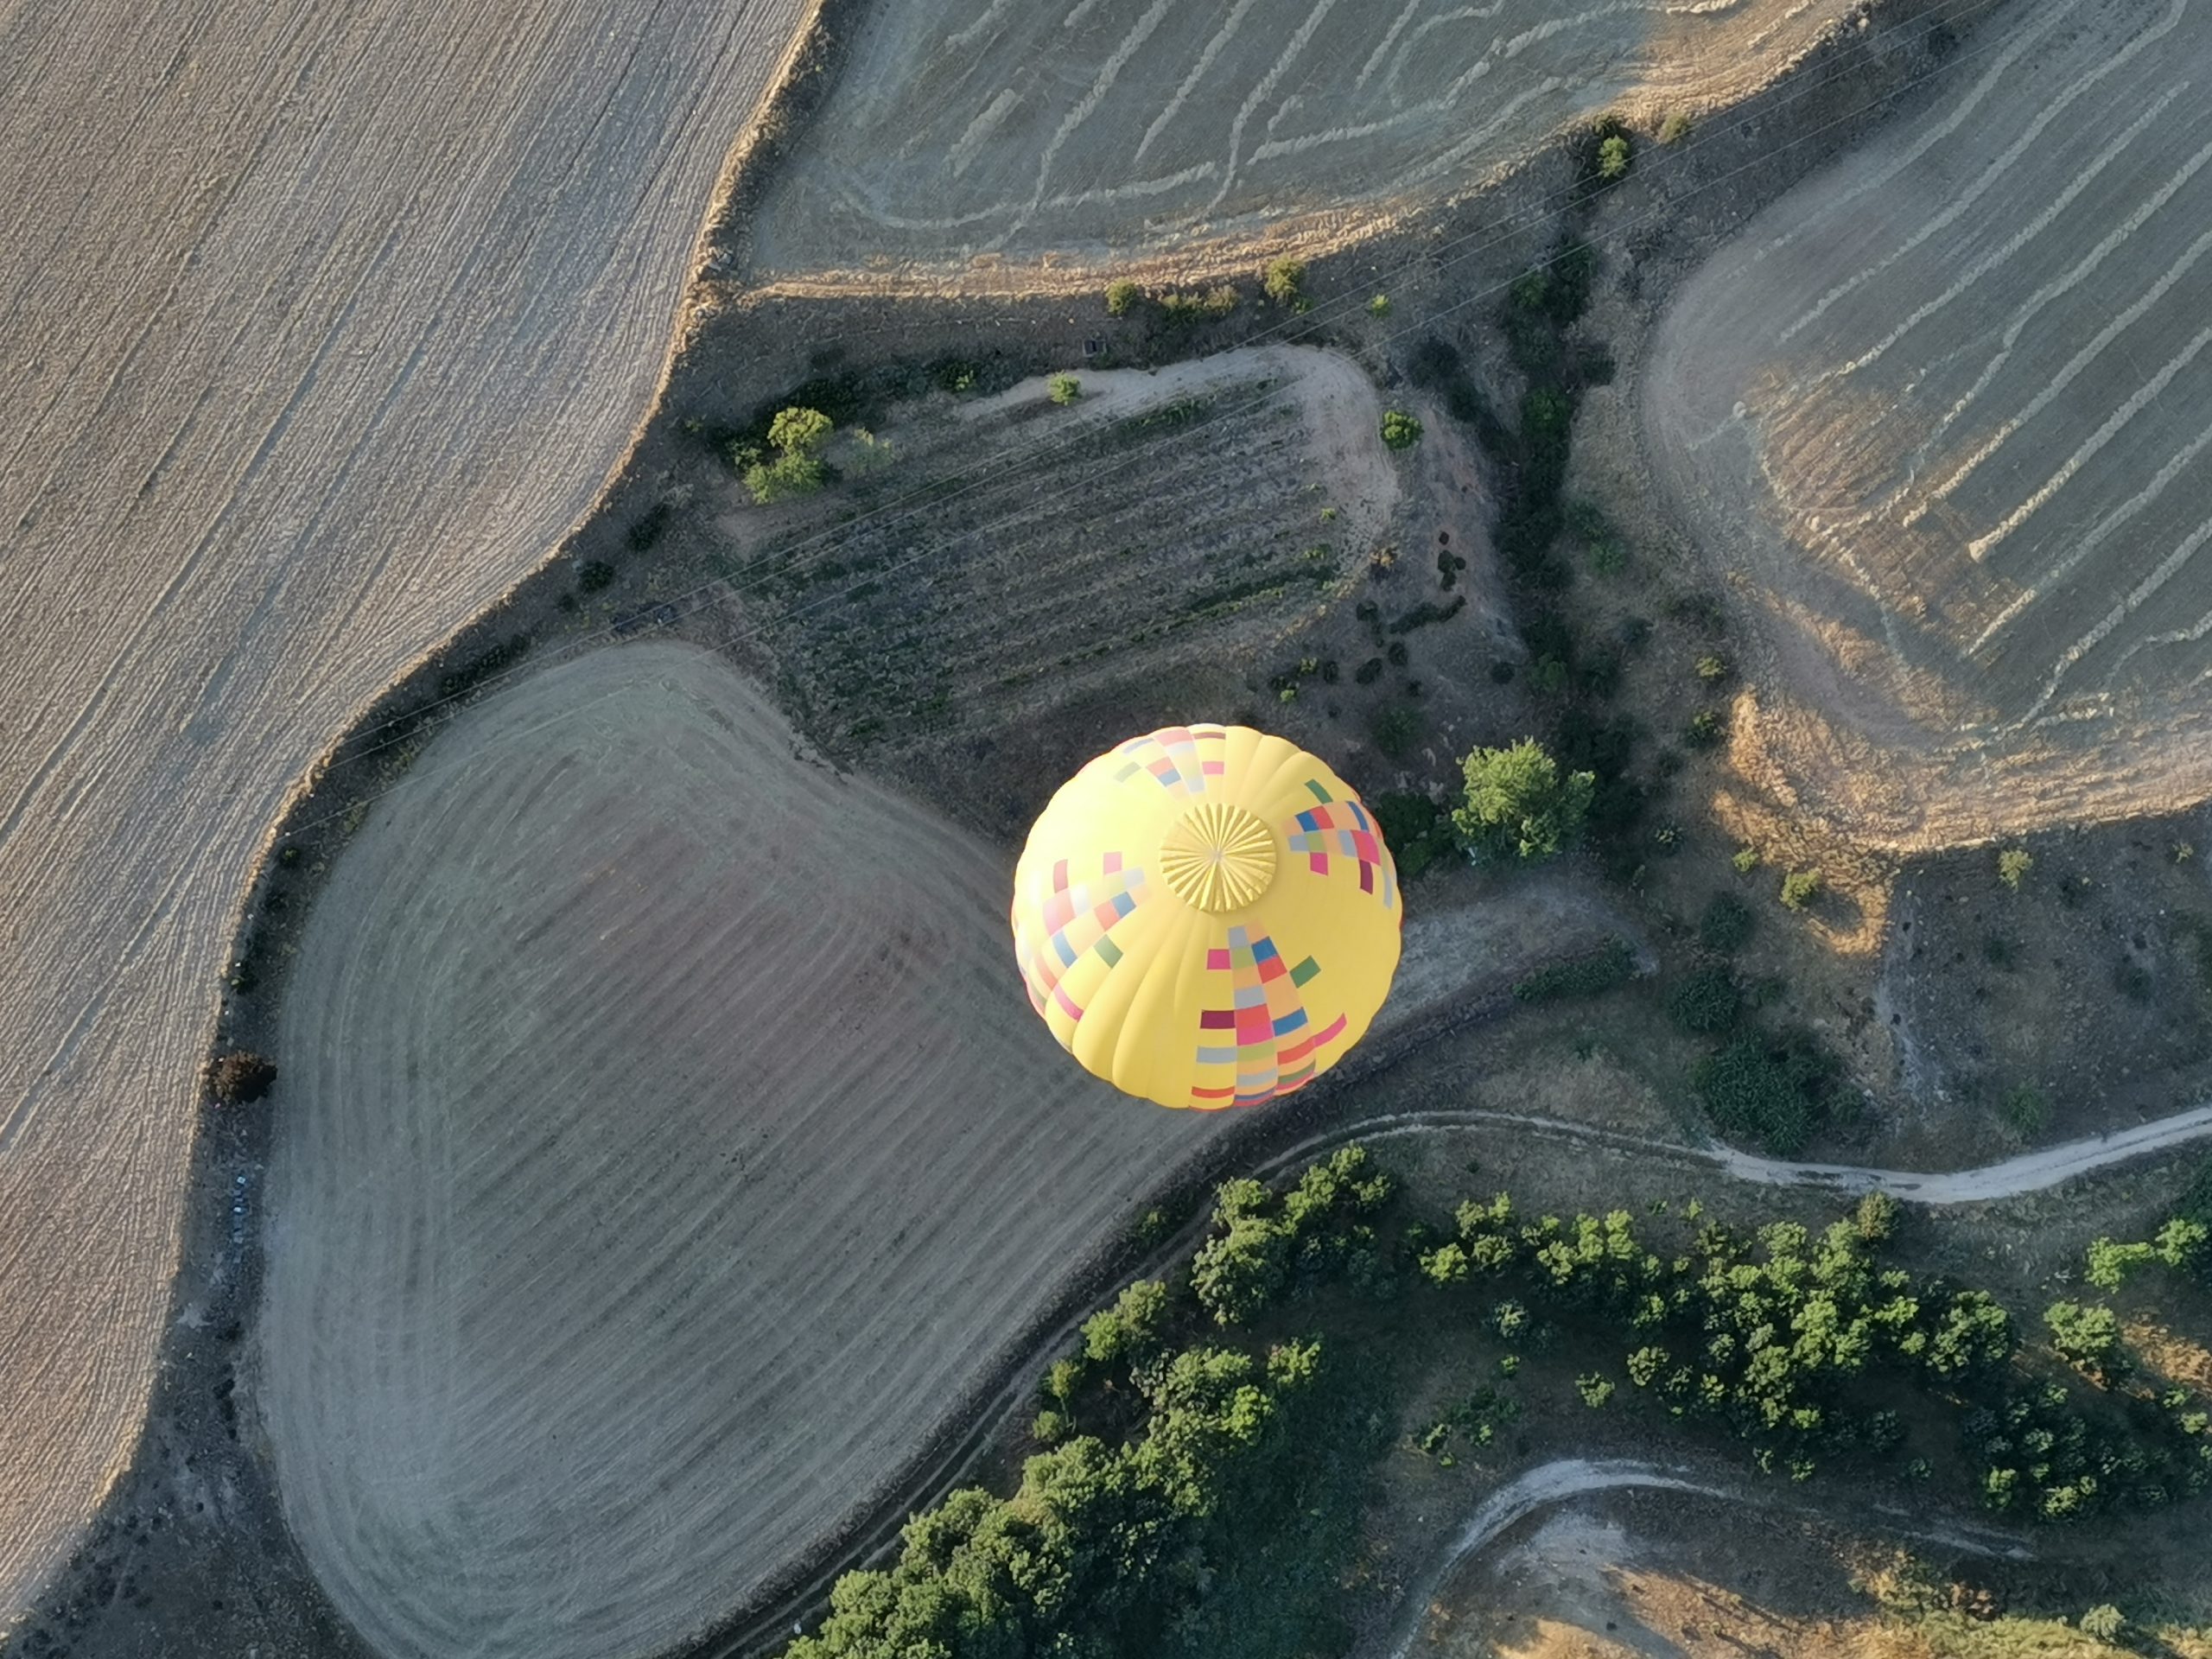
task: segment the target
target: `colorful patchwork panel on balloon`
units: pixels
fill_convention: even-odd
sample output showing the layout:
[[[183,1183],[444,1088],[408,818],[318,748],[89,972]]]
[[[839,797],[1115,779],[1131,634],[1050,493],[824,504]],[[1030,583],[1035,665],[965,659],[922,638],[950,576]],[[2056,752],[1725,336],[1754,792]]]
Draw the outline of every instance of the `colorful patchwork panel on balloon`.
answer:
[[[1286,845],[1293,855],[1304,855],[1308,873],[1327,876],[1337,861],[1356,868],[1361,891],[1378,895],[1386,909],[1395,906],[1395,869],[1370,817],[1358,801],[1330,802],[1319,784],[1307,786],[1324,802],[1295,815],[1294,828],[1286,832]]]
[[[1285,963],[1272,938],[1238,925],[1228,930],[1228,945],[1208,951],[1206,969],[1228,977],[1215,995],[1224,1001],[1199,1014],[1196,1057],[1200,1074],[1192,1090],[1192,1104],[1205,1108],[1257,1105],[1294,1092],[1316,1075],[1321,1052],[1342,1036],[1348,1022],[1343,1015],[1316,1029],[1300,993],[1321,971],[1311,956],[1294,965]]]
[[[1121,852],[1104,853],[1098,874],[1085,881],[1071,881],[1068,860],[1058,861],[1052,868],[1052,888],[1018,931],[1018,962],[1033,1007],[1044,1014],[1048,1003],[1058,1007],[1072,1020],[1081,1020],[1084,1010],[1070,995],[1061,981],[1085,954],[1095,954],[1110,968],[1122,961],[1122,952],[1110,936],[1114,928],[1136,909],[1146,895],[1144,870],[1127,864]]]
[[[1111,775],[1117,784],[1146,776],[1170,791],[1194,798],[1206,794],[1208,780],[1224,776],[1226,766],[1227,729],[1218,725],[1167,728],[1124,742],[1117,751],[1124,760]]]

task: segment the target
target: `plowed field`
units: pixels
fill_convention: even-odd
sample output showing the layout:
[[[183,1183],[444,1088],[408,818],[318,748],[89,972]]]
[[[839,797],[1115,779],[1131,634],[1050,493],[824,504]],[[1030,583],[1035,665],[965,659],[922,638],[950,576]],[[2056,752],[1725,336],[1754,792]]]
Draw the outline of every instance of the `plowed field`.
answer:
[[[1624,0],[1565,8],[1531,0],[1456,6],[1443,0],[1243,0],[1201,6],[1154,0],[934,0],[872,11],[829,103],[775,188],[753,237],[755,264],[786,271],[1046,249],[1128,251],[1199,231],[1236,233],[1294,217],[1347,226],[1372,217],[1382,200],[1449,193],[1519,156],[1565,121],[1626,99],[1658,109],[1722,101],[1760,85],[1818,34],[1841,8],[1800,0]]]
[[[1643,385],[1644,429],[1660,474],[1754,615],[1770,654],[1760,733],[1791,788],[1884,839],[1944,841],[2184,803],[2212,787],[2212,137],[2202,117],[2212,95],[2212,4],[2206,0],[2050,0],[2011,18],[2001,50],[1986,53],[1933,104],[1779,201],[1689,280],[1662,323]]]
[[[240,891],[288,790],[363,702],[537,562],[592,499],[653,392],[696,233],[728,153],[776,72],[801,9],[798,0],[646,9],[609,0],[461,0],[449,4],[16,0],[0,8],[0,164],[9,210],[0,283],[0,1625],[29,1601],[131,1450],[168,1300],[196,1091]]]
[[[385,1653],[614,1659],[664,1646],[727,1611],[849,1512],[939,1425],[1078,1255],[1127,1217],[1136,1196],[1224,1120],[1139,1107],[1086,1078],[1058,1049],[1019,991],[1004,918],[1010,867],[1004,856],[871,785],[799,759],[785,721],[718,658],[659,643],[606,649],[543,673],[460,719],[359,830],[315,909],[288,993],[280,1055],[288,1096],[270,1173],[264,1401],[288,1522],[338,1607]]]

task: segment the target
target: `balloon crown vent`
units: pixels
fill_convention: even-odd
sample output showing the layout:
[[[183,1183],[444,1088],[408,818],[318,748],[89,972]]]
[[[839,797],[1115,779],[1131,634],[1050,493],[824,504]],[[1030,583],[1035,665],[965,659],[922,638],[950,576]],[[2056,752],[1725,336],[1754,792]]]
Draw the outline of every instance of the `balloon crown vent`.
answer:
[[[1160,844],[1159,861],[1163,878],[1173,893],[1199,910],[1218,913],[1241,909],[1256,901],[1272,883],[1276,861],[1274,838],[1265,822],[1249,810],[1221,802],[1206,802],[1192,808],[1169,827]]]

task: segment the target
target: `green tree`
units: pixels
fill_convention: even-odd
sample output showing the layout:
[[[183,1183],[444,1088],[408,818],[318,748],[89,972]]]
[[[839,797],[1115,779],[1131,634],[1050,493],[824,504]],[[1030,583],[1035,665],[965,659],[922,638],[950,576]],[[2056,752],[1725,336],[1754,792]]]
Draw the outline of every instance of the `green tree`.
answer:
[[[1306,275],[1306,264],[1294,257],[1285,257],[1275,259],[1266,267],[1262,284],[1266,296],[1276,304],[1289,307],[1300,307],[1302,300],[1302,285]]]
[[[1791,872],[1785,875],[1781,886],[1780,899],[1784,906],[1794,911],[1803,910],[1817,899],[1823,888],[1824,882],[1821,872],[1815,868]]]
[[[2085,1306],[2068,1300],[2052,1304],[2044,1313],[2044,1321],[2050,1332],[2054,1348],[2062,1357],[2088,1370],[2101,1373],[2114,1369],[2120,1350],[2120,1333],[2117,1317],[2110,1307],[2101,1305]]]
[[[1626,176],[1630,169],[1632,154],[1630,141],[1624,134],[1615,134],[1601,140],[1597,151],[1597,171],[1599,178],[1609,184]]]
[[[1122,317],[1128,315],[1137,307],[1141,296],[1138,284],[1129,280],[1118,280],[1109,284],[1105,290],[1106,308],[1109,315]]]
[[[827,476],[818,454],[834,429],[828,416],[814,409],[793,407],[779,410],[771,421],[767,440],[776,454],[773,459],[761,459],[756,451],[740,451],[744,481],[755,503],[764,505],[817,492],[823,487]]]
[[[1113,1306],[1091,1317],[1081,1326],[1088,1359],[1108,1363],[1133,1362],[1162,1341],[1168,1309],[1167,1286],[1158,1281],[1141,1281],[1124,1287]]]
[[[1503,749],[1476,748],[1462,762],[1465,787],[1464,804],[1454,810],[1452,818],[1464,844],[1479,854],[1501,858],[1534,859],[1553,855],[1573,842],[1580,832],[1595,792],[1596,777],[1592,772],[1563,773],[1554,759],[1532,738]]]
[[[772,417],[768,430],[769,443],[784,456],[817,454],[834,430],[830,419],[820,411],[810,408],[791,407],[782,410]]]
[[[1393,409],[1385,412],[1382,419],[1381,435],[1387,448],[1393,450],[1402,450],[1411,448],[1421,441],[1423,430],[1421,422],[1412,415]]]
[[[1082,397],[1081,384],[1077,377],[1071,373],[1063,372],[1052,376],[1049,384],[1049,397],[1054,404],[1063,407],[1071,405]]]

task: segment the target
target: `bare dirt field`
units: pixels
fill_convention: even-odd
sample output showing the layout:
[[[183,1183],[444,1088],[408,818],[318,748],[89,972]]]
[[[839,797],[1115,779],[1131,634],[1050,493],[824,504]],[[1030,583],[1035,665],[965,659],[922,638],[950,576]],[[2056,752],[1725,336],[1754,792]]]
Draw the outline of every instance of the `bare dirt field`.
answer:
[[[778,71],[802,11],[798,0],[654,10],[593,0],[490,5],[63,5],[34,0],[0,10],[0,176],[10,181],[10,232],[0,251],[0,391],[11,414],[0,446],[0,1623],[24,1606],[130,1453],[169,1294],[200,1065],[218,1011],[219,971],[250,865],[289,789],[367,697],[539,561],[598,491],[652,394],[698,231],[732,146]]]
[[[2212,15],[2204,0],[2050,0],[2011,17],[2004,38],[1929,105],[1789,194],[1710,259],[1675,295],[1642,375],[1643,431],[1662,480],[1756,625],[1770,670],[1738,734],[1738,759],[1816,811],[1894,846],[1943,844],[2061,820],[2107,818],[2184,805],[2212,788],[2212,656],[2211,470],[2202,461],[2212,382],[2212,169],[2201,121]]]
[[[1617,105],[1652,112],[1722,104],[1773,77],[1842,10],[1810,0],[1625,0],[1564,9],[1518,0],[1470,7],[1438,1],[1242,0],[1211,6],[1175,6],[1167,0],[952,0],[952,3],[876,9],[862,24],[825,108],[769,193],[751,237],[751,263],[761,272],[887,266],[1050,250],[1084,257],[1147,250],[1198,233],[1241,237],[1285,221],[1339,232],[1380,219],[1388,201],[1449,194],[1522,154],[1564,121]]]
[[[846,1516],[933,1431],[1077,1259],[1130,1216],[1135,1199],[1224,1121],[1132,1104],[1070,1065],[1020,995],[1005,929],[1006,860],[930,814],[799,754],[782,718],[726,664],[691,647],[652,643],[600,652],[540,675],[463,718],[371,817],[334,871],[301,945],[281,1031],[288,1102],[271,1161],[261,1396],[288,1521],[338,1607],[383,1651],[613,1656],[662,1648],[721,1616]]]

